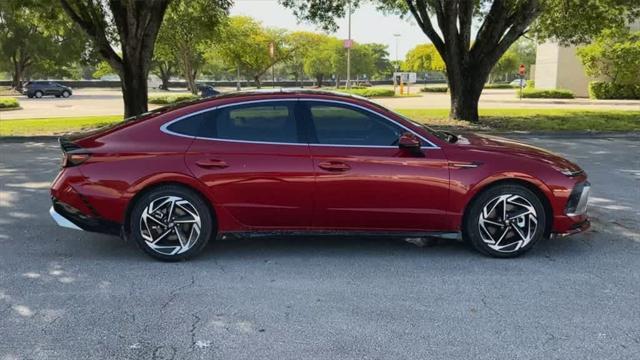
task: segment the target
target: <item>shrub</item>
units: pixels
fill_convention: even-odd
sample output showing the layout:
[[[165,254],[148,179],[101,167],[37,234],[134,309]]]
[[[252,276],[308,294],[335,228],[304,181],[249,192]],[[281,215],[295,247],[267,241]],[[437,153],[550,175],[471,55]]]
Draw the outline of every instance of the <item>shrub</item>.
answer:
[[[527,80],[526,83],[525,88],[527,88],[531,89],[535,88],[535,81],[533,80]]]
[[[183,94],[179,95],[169,95],[153,96],[149,97],[148,103],[161,105],[172,104],[185,101],[195,100],[200,98],[199,96],[191,94]]]
[[[19,103],[17,99],[8,97],[0,97],[0,109],[12,109],[19,108]]]
[[[591,99],[640,99],[640,84],[617,84],[609,82],[594,81],[589,83],[589,94]]]
[[[537,98],[560,99],[574,99],[574,94],[570,90],[562,89],[543,89],[525,88],[522,92],[522,98]],[[516,95],[519,96],[519,93]]]
[[[446,86],[436,86],[432,87],[425,87],[420,89],[421,92],[430,92],[441,93],[445,93],[448,91],[448,87]]]
[[[342,92],[369,98],[372,97],[392,97],[396,94],[393,89],[376,88],[365,88],[361,89],[359,88],[355,89],[343,89],[338,91]]]
[[[514,86],[509,83],[488,83],[490,84],[485,84],[484,89],[509,89],[518,88],[518,86]]]

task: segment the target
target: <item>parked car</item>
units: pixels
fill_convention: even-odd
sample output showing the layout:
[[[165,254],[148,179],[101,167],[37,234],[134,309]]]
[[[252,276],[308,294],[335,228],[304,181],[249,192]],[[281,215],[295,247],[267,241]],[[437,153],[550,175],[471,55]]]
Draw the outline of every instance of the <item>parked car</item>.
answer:
[[[67,86],[62,85],[56,82],[48,81],[31,81],[26,83],[23,90],[23,94],[31,98],[42,98],[43,96],[47,96],[52,95],[56,97],[62,97],[66,98],[70,97],[73,93],[71,88]]]
[[[514,87],[525,87],[526,85],[526,81],[525,79],[517,78],[510,82],[509,84]]]
[[[233,93],[157,110],[98,131],[59,139],[63,153],[62,169],[50,187],[53,204],[49,212],[59,225],[79,230],[119,234],[136,242],[146,253],[158,259],[170,261],[187,259],[201,252],[211,239],[258,235],[297,236],[304,234],[413,237],[436,237],[465,240],[482,253],[497,257],[513,257],[529,251],[540,239],[555,234],[572,234],[589,228],[586,208],[590,185],[583,170],[570,161],[546,151],[511,140],[487,135],[449,133],[433,130],[363,98],[326,92],[296,90],[284,91]]]
[[[221,93],[217,90],[211,85],[202,85],[197,88],[199,88],[201,97],[204,98],[216,96],[220,94]]]

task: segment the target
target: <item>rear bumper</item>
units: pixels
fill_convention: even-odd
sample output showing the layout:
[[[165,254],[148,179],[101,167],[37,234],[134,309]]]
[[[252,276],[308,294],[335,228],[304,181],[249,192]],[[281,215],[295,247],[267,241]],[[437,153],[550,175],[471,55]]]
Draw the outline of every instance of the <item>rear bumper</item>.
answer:
[[[49,212],[55,222],[60,226],[76,230],[81,230],[116,235],[120,234],[121,225],[116,223],[92,216],[88,216],[84,214],[79,210],[65,203],[61,202],[54,197],[52,199],[53,204]]]

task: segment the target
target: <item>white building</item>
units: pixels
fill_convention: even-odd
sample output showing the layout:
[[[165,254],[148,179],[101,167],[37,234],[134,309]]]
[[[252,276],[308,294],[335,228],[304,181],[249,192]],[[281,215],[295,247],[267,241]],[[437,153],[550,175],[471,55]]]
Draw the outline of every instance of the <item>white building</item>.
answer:
[[[572,91],[576,97],[588,97],[588,85],[591,80],[585,73],[584,67],[576,53],[576,46],[563,47],[556,43],[546,42],[537,46],[535,72],[535,87],[542,89],[568,89]],[[630,26],[632,30],[636,31],[640,30],[640,20]]]

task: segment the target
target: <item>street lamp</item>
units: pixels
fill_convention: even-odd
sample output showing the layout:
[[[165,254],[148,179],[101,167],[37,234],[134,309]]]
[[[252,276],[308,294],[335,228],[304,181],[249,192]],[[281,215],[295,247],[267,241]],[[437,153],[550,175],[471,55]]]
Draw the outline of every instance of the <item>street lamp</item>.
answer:
[[[401,35],[400,33],[396,33],[392,35],[395,37],[395,53],[396,67],[396,71],[400,70],[399,69],[399,64],[398,49],[399,39]]]
[[[398,47],[399,39],[401,35],[400,33],[396,33],[392,35],[395,37],[395,72],[397,73],[399,70],[399,66]],[[393,77],[394,92],[395,94],[397,84],[397,80],[394,72]]]
[[[346,88],[349,89],[351,88],[350,80],[351,72],[351,47],[352,43],[351,38],[351,12],[352,14],[351,0],[348,0],[348,38],[347,42],[348,46],[347,47],[347,71]]]

